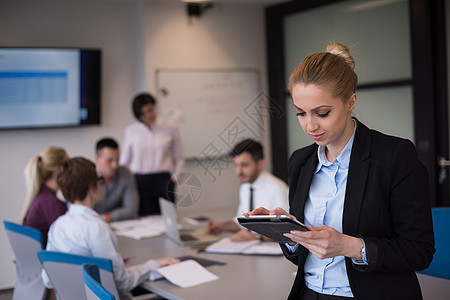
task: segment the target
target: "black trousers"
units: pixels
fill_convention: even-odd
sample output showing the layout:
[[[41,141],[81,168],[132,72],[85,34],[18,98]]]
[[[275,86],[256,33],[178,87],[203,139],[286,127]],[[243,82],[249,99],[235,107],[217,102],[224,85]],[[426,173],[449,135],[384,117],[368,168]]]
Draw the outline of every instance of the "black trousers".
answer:
[[[149,215],[160,214],[159,198],[162,197],[175,203],[174,185],[171,179],[170,173],[164,172],[165,173],[143,174],[135,174],[135,177],[140,199],[139,214],[141,216]]]
[[[306,287],[304,287],[301,294],[300,300],[339,300],[354,299],[354,298],[339,296],[323,294],[318,293]]]

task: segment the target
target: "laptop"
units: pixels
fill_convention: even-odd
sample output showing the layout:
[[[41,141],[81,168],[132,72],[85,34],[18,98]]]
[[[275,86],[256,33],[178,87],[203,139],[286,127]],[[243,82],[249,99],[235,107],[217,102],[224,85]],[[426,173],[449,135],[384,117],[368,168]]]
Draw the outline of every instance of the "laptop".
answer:
[[[166,227],[166,234],[168,237],[179,245],[183,246],[200,245],[205,244],[210,244],[220,239],[215,235],[207,234],[201,229],[197,230],[193,230],[189,232],[180,232],[177,221],[176,206],[173,202],[167,201],[169,200],[163,198],[159,198],[159,202],[162,216],[164,223]]]

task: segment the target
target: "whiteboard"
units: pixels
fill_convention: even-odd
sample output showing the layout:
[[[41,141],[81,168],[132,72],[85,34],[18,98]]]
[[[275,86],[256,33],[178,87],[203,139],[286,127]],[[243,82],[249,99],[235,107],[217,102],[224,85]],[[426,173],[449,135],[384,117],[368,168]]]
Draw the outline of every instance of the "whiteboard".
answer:
[[[184,156],[190,158],[216,157],[226,155],[237,142],[245,138],[261,139],[263,127],[263,116],[257,115],[261,94],[259,80],[259,72],[253,69],[160,69],[155,72],[159,114],[164,118],[177,124],[180,132]]]

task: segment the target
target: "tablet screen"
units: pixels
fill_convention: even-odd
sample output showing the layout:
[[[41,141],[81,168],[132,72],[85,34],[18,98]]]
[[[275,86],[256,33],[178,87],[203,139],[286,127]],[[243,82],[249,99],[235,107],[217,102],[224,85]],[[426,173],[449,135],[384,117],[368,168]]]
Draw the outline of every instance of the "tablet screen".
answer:
[[[291,242],[291,240],[283,235],[284,233],[288,233],[293,230],[300,230],[304,231],[308,230],[305,225],[298,221],[288,216],[284,215],[259,215],[255,216],[245,216],[237,218],[240,225],[245,227],[250,230],[254,231],[275,241],[280,242]]]

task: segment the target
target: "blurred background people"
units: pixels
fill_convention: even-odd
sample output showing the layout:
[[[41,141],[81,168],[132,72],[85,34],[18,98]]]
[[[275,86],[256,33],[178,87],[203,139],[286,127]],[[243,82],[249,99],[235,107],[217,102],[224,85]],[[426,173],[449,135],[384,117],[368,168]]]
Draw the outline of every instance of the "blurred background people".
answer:
[[[160,196],[175,202],[174,189],[177,177],[182,172],[184,165],[184,161],[182,151],[181,142],[178,129],[176,125],[158,116],[157,111],[156,101],[154,97],[147,93],[143,93],[136,96],[133,101],[132,106],[134,115],[138,121],[130,125],[126,129],[120,160],[120,164],[128,167],[135,176],[140,199],[139,215],[160,214],[159,201]]]
[[[69,253],[78,255],[105,258],[112,261],[117,288],[121,294],[125,296],[134,288],[149,278],[150,272],[158,267],[178,262],[180,260],[170,257],[154,260],[149,260],[144,263],[128,267],[125,266],[124,260],[118,251],[118,243],[117,238],[109,226],[93,208],[101,199],[101,190],[94,163],[82,157],[76,157],[67,161],[63,166],[63,171],[57,176],[57,181],[65,198],[71,203],[66,214],[57,219],[51,226],[46,250]],[[44,284],[49,288],[53,287],[44,269],[42,273]]]
[[[65,149],[56,147],[47,147],[41,151],[38,155],[30,159],[25,168],[26,196],[25,202],[21,216],[24,225],[37,229],[42,233],[43,241],[45,246],[47,242],[47,233],[52,223],[61,215],[67,211],[67,206],[65,202],[57,197],[58,186],[56,181],[56,177],[64,161],[69,159]]]
[[[241,216],[245,213],[262,206],[274,208],[281,207],[288,210],[288,187],[285,182],[264,170],[264,160],[263,147],[259,142],[249,139],[245,139],[234,146],[231,155],[233,156],[235,167],[235,171],[242,183],[240,187],[239,196],[239,206],[237,212],[236,217]],[[236,232],[231,238],[232,241],[244,241],[261,237],[255,233],[242,228],[235,219],[223,222],[208,220],[205,226],[206,233],[216,234],[225,231]]]
[[[139,197],[134,176],[125,166],[119,166],[119,157],[120,155],[118,143],[112,138],[101,138],[96,145],[96,156],[95,161],[97,173],[102,179],[100,182],[102,195],[102,200],[94,205],[94,210],[101,215],[104,220],[108,222],[135,218],[138,216],[139,202]]]

